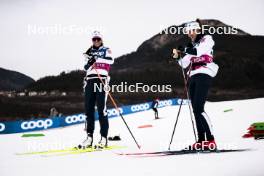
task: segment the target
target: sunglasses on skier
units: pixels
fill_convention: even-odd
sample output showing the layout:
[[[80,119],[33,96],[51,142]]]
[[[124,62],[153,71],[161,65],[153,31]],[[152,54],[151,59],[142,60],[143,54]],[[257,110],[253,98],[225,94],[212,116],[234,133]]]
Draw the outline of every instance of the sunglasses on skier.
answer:
[[[101,38],[95,37],[97,38],[92,38],[93,43],[94,42],[99,41],[101,41]]]

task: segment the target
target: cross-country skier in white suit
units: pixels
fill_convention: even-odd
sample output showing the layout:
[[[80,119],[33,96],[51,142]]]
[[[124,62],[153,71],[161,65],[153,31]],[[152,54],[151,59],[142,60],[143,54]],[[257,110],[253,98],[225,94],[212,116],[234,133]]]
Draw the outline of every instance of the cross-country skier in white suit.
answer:
[[[195,149],[202,150],[200,149],[208,150],[213,149],[211,150],[216,150],[216,144],[212,129],[212,126],[209,118],[204,109],[204,107],[209,89],[211,85],[213,77],[215,77],[218,71],[218,67],[213,61],[213,47],[215,43],[211,35],[202,34],[201,27],[199,21],[193,21],[185,24],[185,31],[187,32],[188,36],[191,40],[191,42],[186,48],[180,47],[176,50],[174,48],[174,58],[177,58],[179,65],[186,69],[190,65],[189,72],[190,77],[189,82],[189,93],[195,119],[198,136],[198,140],[192,145],[187,148],[191,149]],[[179,57],[179,53],[184,54],[183,58]]]

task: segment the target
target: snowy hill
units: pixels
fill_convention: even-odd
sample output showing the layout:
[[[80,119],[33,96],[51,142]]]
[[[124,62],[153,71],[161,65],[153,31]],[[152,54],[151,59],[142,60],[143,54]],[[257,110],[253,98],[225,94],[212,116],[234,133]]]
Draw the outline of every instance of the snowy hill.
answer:
[[[120,152],[127,152],[160,151],[167,149],[176,116],[178,110],[178,106],[165,107],[160,109],[161,120],[153,120],[153,112],[149,111],[141,112],[125,116],[128,123],[142,147],[140,151],[136,147],[125,126],[120,118],[115,118],[110,120],[110,135],[120,134],[122,140],[119,142],[111,142],[111,145],[115,145],[126,146],[126,148],[116,150],[60,156],[52,155],[15,155],[17,153],[67,147],[78,144],[85,138],[84,125],[78,125],[70,127],[38,132],[46,135],[44,137],[26,138],[22,138],[21,134],[0,135],[0,154],[1,158],[0,167],[0,176],[21,176],[25,175],[30,176],[36,175],[40,176],[53,175],[61,175],[65,176],[80,175],[80,176],[87,175],[144,176],[149,175],[157,176],[164,175],[168,176],[183,175],[219,175],[260,176],[264,174],[263,164],[264,144],[264,140],[245,139],[241,137],[253,122],[264,121],[264,109],[263,111],[264,98],[246,100],[219,102],[208,102],[206,105],[206,110],[209,115],[214,126],[215,135],[219,148],[224,148],[243,149],[250,148],[250,151],[227,153],[198,154],[171,156],[155,157],[142,157],[120,156],[115,153]],[[188,108],[184,105],[175,134],[172,149],[176,149],[187,146],[194,141],[194,140]],[[137,128],[141,125],[153,125],[149,128]],[[232,111],[226,112],[222,112],[227,109],[232,109]],[[96,142],[100,136],[96,135]],[[96,125],[98,135],[98,122]]]

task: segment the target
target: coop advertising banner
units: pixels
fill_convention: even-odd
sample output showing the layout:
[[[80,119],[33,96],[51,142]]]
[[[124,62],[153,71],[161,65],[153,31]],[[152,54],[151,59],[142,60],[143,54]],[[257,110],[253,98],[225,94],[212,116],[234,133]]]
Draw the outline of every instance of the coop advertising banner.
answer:
[[[86,118],[85,114],[75,114],[70,116],[58,117],[46,118],[23,121],[22,121],[0,122],[0,134],[6,134],[15,133],[26,132],[43,130],[61,127],[84,123]],[[111,118],[118,117],[120,113],[124,115],[130,114],[143,111],[150,110],[151,108],[152,102],[147,102],[145,103],[137,104],[118,107],[120,108],[118,110],[114,108],[106,110],[108,111],[108,117]],[[175,98],[176,99],[171,99],[159,101],[158,109],[166,106],[179,105],[183,99],[179,99]],[[98,121],[98,114],[96,111],[95,116]],[[187,104],[187,100],[183,100],[183,104]]]

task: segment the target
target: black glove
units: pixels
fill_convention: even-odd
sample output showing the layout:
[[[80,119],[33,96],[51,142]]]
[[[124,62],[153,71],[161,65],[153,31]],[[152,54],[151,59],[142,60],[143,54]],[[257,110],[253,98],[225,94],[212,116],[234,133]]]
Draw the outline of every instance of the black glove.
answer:
[[[186,48],[185,51],[185,53],[195,55],[197,55],[197,49],[193,47],[195,46],[191,43],[189,43]]]
[[[180,47],[179,45],[177,50],[181,52],[182,54],[184,52],[185,48],[184,47],[180,45]]]
[[[91,67],[96,61],[95,57],[93,57],[89,59],[87,65],[88,63]]]
[[[191,43],[188,43],[187,48],[193,48],[195,46]]]
[[[88,65],[88,62],[85,66],[84,64],[84,69],[87,70],[89,69],[90,65]]]
[[[95,57],[91,57],[88,61],[86,65],[84,67],[85,70],[88,70],[90,67],[91,66],[96,62],[96,58]]]

